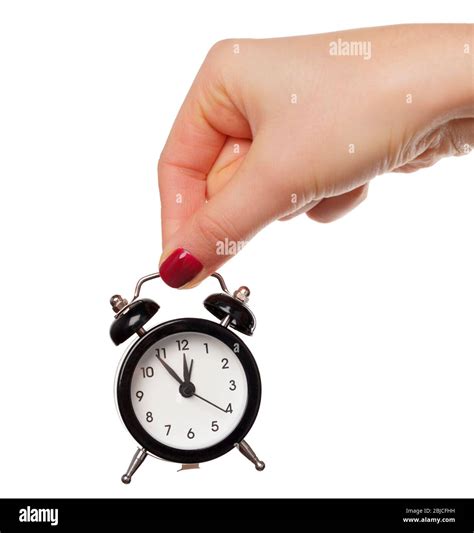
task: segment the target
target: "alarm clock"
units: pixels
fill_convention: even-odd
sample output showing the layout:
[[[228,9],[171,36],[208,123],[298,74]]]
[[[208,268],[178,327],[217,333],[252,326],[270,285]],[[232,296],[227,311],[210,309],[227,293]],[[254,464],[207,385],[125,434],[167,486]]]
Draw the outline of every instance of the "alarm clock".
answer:
[[[253,334],[256,324],[255,317],[247,305],[250,290],[244,285],[231,294],[222,276],[216,272],[211,275],[218,280],[223,292],[212,294],[203,301],[204,306],[218,321],[195,318],[178,318],[144,329],[161,307],[153,300],[139,297],[143,283],[160,277],[159,272],[142,277],[137,283],[131,302],[116,294],[109,300],[115,314],[110,330],[110,337],[116,346],[135,336],[135,339],[126,351],[118,367],[115,386],[116,402],[120,417],[128,431],[139,445],[126,472],[121,478],[123,483],[129,484],[134,474],[148,455],[183,465],[182,470],[198,467],[200,463],[215,459],[236,448],[261,471],[266,467],[245,440],[258,414],[261,398],[261,380],[257,364],[250,350],[233,330],[248,336]]]

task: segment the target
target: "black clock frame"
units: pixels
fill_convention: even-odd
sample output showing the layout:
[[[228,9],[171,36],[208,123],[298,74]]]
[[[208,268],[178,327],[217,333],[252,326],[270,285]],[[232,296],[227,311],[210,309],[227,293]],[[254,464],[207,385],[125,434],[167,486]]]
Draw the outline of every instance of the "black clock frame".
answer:
[[[253,355],[245,344],[236,334],[219,324],[205,319],[191,318],[182,318],[165,322],[153,328],[131,346],[126,355],[119,371],[116,390],[118,407],[123,422],[136,441],[152,454],[166,460],[178,463],[199,463],[212,460],[230,451],[235,445],[243,440],[253,425],[259,410],[261,398],[261,381],[259,371]],[[132,403],[131,384],[134,371],[141,357],[149,347],[167,336],[185,332],[194,332],[203,333],[214,337],[226,344],[234,353],[242,365],[246,376],[248,388],[247,405],[239,424],[225,439],[210,447],[194,450],[184,450],[168,446],[154,439],[143,427],[136,416]],[[235,342],[239,344],[239,353],[234,352]]]

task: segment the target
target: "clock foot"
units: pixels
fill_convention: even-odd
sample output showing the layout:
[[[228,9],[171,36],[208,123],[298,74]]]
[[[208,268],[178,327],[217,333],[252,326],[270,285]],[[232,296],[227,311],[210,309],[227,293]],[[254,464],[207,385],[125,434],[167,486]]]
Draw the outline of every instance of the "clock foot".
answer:
[[[253,450],[247,442],[243,440],[239,443],[235,444],[235,446],[247,459],[253,463],[257,471],[263,471],[265,467],[265,463],[259,459]]]
[[[121,481],[125,484],[130,484],[132,477],[141,465],[147,456],[147,451],[143,448],[138,448],[133,457],[128,468],[126,473],[122,476]]]

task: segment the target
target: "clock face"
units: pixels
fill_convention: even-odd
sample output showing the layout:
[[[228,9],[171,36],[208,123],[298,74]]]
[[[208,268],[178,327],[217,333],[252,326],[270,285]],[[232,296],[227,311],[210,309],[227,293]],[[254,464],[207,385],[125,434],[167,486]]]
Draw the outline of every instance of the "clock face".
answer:
[[[248,403],[248,384],[245,370],[235,350],[240,351],[240,344],[236,343],[234,349],[217,338],[205,333],[193,331],[184,331],[163,337],[150,344],[138,360],[132,374],[130,394],[133,411],[142,428],[156,441],[170,447],[186,450],[196,450],[210,447],[227,438],[236,428],[241,421]]]

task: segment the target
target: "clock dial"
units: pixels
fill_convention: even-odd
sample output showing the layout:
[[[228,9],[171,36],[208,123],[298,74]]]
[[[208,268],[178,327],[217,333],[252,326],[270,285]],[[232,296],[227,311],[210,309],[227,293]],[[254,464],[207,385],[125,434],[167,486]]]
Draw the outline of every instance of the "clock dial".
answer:
[[[136,417],[144,430],[157,441],[167,446],[184,450],[196,450],[210,447],[223,440],[232,433],[241,421],[246,409],[248,400],[248,385],[245,371],[238,357],[231,347],[215,337],[195,331],[187,331],[165,336],[149,346],[137,362],[132,375],[130,391],[132,407]]]

